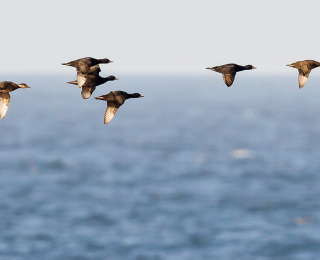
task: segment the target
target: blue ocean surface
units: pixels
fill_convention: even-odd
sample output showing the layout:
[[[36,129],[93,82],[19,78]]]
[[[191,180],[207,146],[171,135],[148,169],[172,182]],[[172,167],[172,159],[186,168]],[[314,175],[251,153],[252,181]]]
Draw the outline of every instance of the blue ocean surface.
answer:
[[[312,74],[303,89],[299,89],[297,77],[274,76],[254,77],[245,72],[240,72],[231,88],[226,87],[220,74],[196,75],[123,75],[116,81],[99,86],[90,99],[84,101],[77,86],[67,84],[75,75],[8,75],[3,80],[27,83],[31,88],[12,91],[8,113],[0,123],[0,260],[59,259],[83,260],[87,259],[162,260],[202,260],[206,259],[239,260],[309,260],[320,259],[320,78]],[[127,100],[107,126],[103,124],[106,102],[93,99],[112,90],[142,93],[143,98]]]

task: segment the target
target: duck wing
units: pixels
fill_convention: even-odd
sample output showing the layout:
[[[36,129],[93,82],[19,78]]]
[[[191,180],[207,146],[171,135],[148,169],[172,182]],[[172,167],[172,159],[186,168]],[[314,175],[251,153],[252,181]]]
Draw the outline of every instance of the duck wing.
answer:
[[[0,83],[0,90],[5,90],[9,92],[14,90],[13,88],[15,84],[11,82],[7,81],[4,81]]]
[[[91,66],[89,70],[88,74],[92,74],[96,75],[100,73],[98,72],[101,72],[100,66],[98,65],[93,65],[95,66]]]
[[[105,112],[104,119],[104,124],[108,124],[113,118],[120,106],[120,104],[116,101],[107,101],[107,108]]]
[[[126,99],[126,95],[127,93],[123,91],[112,91],[112,92],[114,95],[116,100],[119,104],[120,106],[123,105]]]
[[[86,74],[90,71],[90,67],[87,62],[84,61],[86,60],[80,60],[78,64],[78,68],[77,69],[84,74]]]
[[[77,79],[76,79],[78,87],[80,88],[85,84],[86,80],[85,74],[83,74],[77,67]]]
[[[227,86],[228,87],[229,87],[233,84],[236,73],[226,73],[228,74],[223,73],[222,76],[223,74],[223,78],[224,82]]]
[[[229,87],[232,85],[236,74],[236,69],[234,68],[238,65],[234,64],[228,64],[223,66],[225,67],[222,70],[223,79],[226,85]]]
[[[308,77],[310,73],[310,72],[309,70],[306,74],[302,69],[299,69],[299,77],[298,75],[299,89],[300,89],[304,86],[307,81]]]
[[[7,112],[9,104],[10,98],[10,97],[9,93],[4,92],[0,92],[0,119],[3,119],[5,116]]]
[[[82,94],[83,99],[88,99],[92,94],[95,89],[95,87],[82,87],[81,96]]]
[[[77,84],[79,88],[83,87],[84,86],[86,82],[88,77],[93,77],[91,76],[97,77],[99,73],[101,70],[99,66],[100,65],[94,65],[96,66],[89,67],[88,71],[85,73],[79,68],[77,68]],[[71,83],[67,82],[70,84],[73,84]]]
[[[312,60],[309,60],[307,64],[308,69],[311,70],[320,66],[320,63],[316,61]]]

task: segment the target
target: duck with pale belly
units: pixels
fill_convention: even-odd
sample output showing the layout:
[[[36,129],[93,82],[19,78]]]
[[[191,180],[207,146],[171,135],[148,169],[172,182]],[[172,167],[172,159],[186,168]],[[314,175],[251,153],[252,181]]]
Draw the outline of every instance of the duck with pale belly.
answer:
[[[19,88],[31,88],[24,83],[18,84],[8,81],[2,81],[4,82],[0,82],[0,119],[3,119],[7,113],[10,99],[10,95],[9,92],[11,92]]]

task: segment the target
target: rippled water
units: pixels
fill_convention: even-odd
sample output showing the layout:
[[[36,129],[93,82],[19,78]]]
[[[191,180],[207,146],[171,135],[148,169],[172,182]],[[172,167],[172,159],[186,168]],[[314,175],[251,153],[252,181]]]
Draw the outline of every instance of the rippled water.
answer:
[[[109,125],[102,125],[106,103],[92,98],[83,100],[77,87],[64,83],[73,79],[64,75],[56,76],[11,77],[10,80],[29,84],[31,88],[12,92],[9,110],[5,118],[0,123],[1,136],[0,143],[0,259],[127,259],[131,260],[252,259],[320,259],[320,174],[320,101],[319,77],[311,77],[304,88],[299,91],[297,78],[273,77],[255,78],[240,74],[231,88],[225,87],[220,74],[206,76],[122,76],[118,82],[109,82],[97,88],[93,97],[118,89],[144,94],[144,98],[127,100]]]

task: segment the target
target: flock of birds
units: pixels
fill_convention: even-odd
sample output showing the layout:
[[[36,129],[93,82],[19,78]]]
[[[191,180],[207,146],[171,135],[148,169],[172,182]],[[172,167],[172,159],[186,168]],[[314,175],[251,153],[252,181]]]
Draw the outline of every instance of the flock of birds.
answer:
[[[107,77],[101,77],[99,74],[101,71],[99,64],[108,63],[113,62],[108,59],[97,59],[89,57],[79,59],[66,63],[62,63],[62,65],[70,66],[76,68],[77,74],[76,80],[68,82],[67,83],[76,85],[80,88],[83,99],[88,99],[92,94],[96,87],[108,81],[118,80],[115,76],[111,75]],[[104,124],[108,124],[112,119],[121,105],[123,105],[126,99],[143,97],[143,95],[136,93],[129,94],[129,93],[122,91],[112,91],[109,93],[95,98],[95,99],[107,101],[107,108],[104,117]],[[206,68],[222,74],[224,82],[229,88],[233,83],[237,72],[247,70],[256,69],[256,67],[249,65],[243,66],[232,63],[208,68]],[[24,83],[18,84],[8,81],[0,82],[0,118],[3,119],[7,112],[9,104],[10,98],[9,92],[13,91],[19,88],[30,88]],[[299,84],[299,88],[302,88],[306,82],[312,69],[320,66],[320,62],[312,60],[305,60],[286,65],[298,69],[299,73],[298,80]]]
[[[99,64],[106,63],[111,63],[110,59],[96,59],[89,57],[79,59],[66,63],[61,64],[64,65],[75,67],[77,72],[77,79],[67,83],[78,85],[78,87],[82,89],[81,94],[84,99],[88,99],[96,88],[96,86],[103,84],[108,81],[118,80],[115,76],[111,75],[105,78],[100,76],[99,74],[101,70]],[[104,124],[108,124],[113,118],[120,106],[123,105],[126,99],[144,97],[141,94],[137,93],[130,94],[126,92],[122,91],[112,91],[109,93],[95,98],[95,99],[107,101],[107,108],[105,112],[104,119]]]
[[[257,68],[251,65],[242,66],[235,64],[227,64],[225,65],[208,68],[207,69],[221,73],[222,73],[223,79],[225,83],[229,88],[233,83],[236,73],[240,71],[247,70],[255,69]],[[319,62],[312,60],[305,60],[303,61],[298,61],[294,63],[285,66],[287,66],[295,68],[297,68],[299,72],[298,80],[300,89],[304,86],[307,80],[312,69],[313,69],[320,66],[320,62]]]

